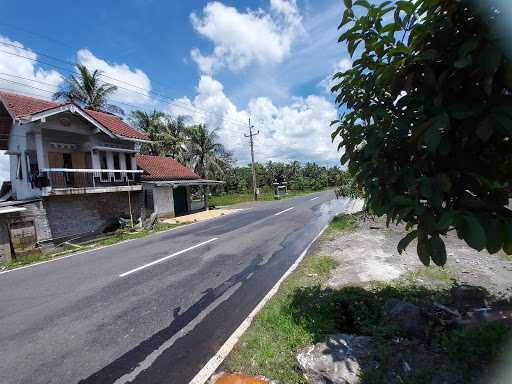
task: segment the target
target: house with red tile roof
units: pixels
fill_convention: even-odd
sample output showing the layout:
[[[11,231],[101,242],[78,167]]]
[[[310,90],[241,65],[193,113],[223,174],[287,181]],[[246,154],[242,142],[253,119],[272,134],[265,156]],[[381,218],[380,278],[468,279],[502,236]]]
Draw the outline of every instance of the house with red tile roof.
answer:
[[[160,216],[172,216],[186,213],[192,209],[191,188],[208,183],[192,171],[171,158],[138,154],[142,144],[151,142],[145,133],[138,131],[116,115],[85,109],[74,103],[60,103],[7,92],[0,92],[0,150],[6,151],[10,159],[10,198],[0,196],[0,205],[5,204],[10,200],[17,203],[30,202],[33,219],[38,240],[64,238],[102,231],[120,217],[128,217],[134,220],[154,213]]]

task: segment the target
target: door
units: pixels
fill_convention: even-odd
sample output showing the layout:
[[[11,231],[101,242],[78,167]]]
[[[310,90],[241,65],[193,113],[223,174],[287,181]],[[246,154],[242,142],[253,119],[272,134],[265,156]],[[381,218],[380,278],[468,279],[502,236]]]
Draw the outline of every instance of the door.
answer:
[[[49,168],[64,168],[64,160],[63,153],[55,152],[48,152],[48,160]],[[50,185],[54,188],[62,188],[66,187],[66,183],[65,176],[63,172],[49,172]]]
[[[73,152],[71,155],[71,162],[72,168],[77,169],[85,169],[89,168],[87,164],[87,152]],[[73,182],[72,186],[78,188],[82,187],[86,187],[90,184],[88,179],[93,176],[90,174],[81,172],[73,174]]]
[[[187,195],[185,187],[179,187],[173,190],[174,204],[175,215],[178,216],[186,214],[188,212],[187,203]]]

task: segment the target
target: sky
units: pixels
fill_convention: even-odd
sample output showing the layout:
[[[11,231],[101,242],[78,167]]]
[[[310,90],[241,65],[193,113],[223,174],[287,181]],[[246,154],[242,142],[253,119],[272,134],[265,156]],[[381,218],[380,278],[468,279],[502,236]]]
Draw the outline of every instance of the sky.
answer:
[[[2,10],[8,21],[0,20],[0,88],[48,99],[73,70],[72,63],[79,63],[104,72],[105,80],[119,87],[112,100],[128,113],[135,109],[150,111],[156,109],[187,117],[189,121],[205,123],[211,128],[217,128],[220,141],[232,153],[239,164],[248,164],[250,156],[247,134],[249,117],[258,135],[255,139],[255,161],[313,161],[327,165],[339,164],[339,153],[330,138],[330,122],[336,118],[336,109],[329,91],[330,77],[336,70],[350,68],[350,61],[345,47],[337,43],[337,29],[343,10],[343,2],[339,0],[260,0],[182,1],[128,0],[121,2],[105,1],[73,2],[55,1],[3,2]],[[0,154],[0,179],[8,179],[8,157]]]

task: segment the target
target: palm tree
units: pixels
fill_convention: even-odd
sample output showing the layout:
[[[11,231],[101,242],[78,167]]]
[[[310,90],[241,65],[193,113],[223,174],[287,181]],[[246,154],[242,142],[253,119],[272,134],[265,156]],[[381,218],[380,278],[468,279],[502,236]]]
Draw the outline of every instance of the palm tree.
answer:
[[[189,166],[194,168],[195,172],[203,178],[206,178],[210,175],[219,174],[223,174],[225,169],[226,163],[225,150],[222,144],[218,143],[217,129],[209,130],[203,123],[189,128],[187,131],[187,140],[185,156]]]
[[[183,117],[174,118],[160,111],[155,110],[149,113],[144,111],[136,110],[131,113],[129,119],[133,126],[147,134],[152,143],[141,148],[141,152],[153,155],[169,156],[181,161],[185,146],[185,133],[186,129]]]
[[[55,92],[52,98],[57,99],[63,99],[70,102],[75,102],[87,109],[98,111],[120,114],[124,114],[122,109],[114,105],[109,103],[109,99],[117,90],[117,86],[102,82],[100,79],[102,72],[98,70],[90,72],[87,67],[81,64],[76,65],[78,73],[69,77],[65,80],[65,86],[63,90]]]
[[[155,110],[149,113],[144,111],[137,110],[131,112],[129,119],[132,125],[139,130],[147,134],[152,143],[150,144],[144,144],[141,148],[141,153],[153,155],[160,155],[160,150],[158,145],[159,135],[165,114],[162,112]]]
[[[164,116],[161,132],[159,136],[161,150],[164,154],[180,161],[184,160],[184,156],[186,149],[186,137],[187,129],[184,123],[184,118],[180,116],[176,118],[168,115]]]

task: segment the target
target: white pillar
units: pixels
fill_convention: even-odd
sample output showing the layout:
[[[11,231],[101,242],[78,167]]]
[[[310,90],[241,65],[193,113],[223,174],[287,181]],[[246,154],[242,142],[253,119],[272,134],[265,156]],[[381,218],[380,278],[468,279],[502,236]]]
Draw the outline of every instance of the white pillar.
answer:
[[[40,172],[43,168],[47,168],[47,162],[46,155],[44,151],[43,141],[41,132],[36,132],[34,136],[35,136],[35,142],[37,157],[38,167]]]

